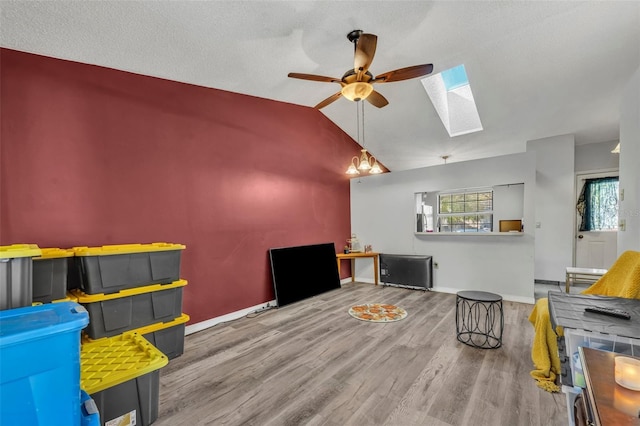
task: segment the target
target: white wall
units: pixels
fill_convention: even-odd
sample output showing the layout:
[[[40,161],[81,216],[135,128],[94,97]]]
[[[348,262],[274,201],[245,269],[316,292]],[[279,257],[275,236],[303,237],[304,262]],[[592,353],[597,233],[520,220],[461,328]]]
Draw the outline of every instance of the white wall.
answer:
[[[619,154],[610,153],[618,143],[618,140],[613,141],[595,143],[580,145],[576,145],[575,150],[575,165],[574,169],[576,173],[591,171],[619,169]]]
[[[535,227],[535,280],[565,281],[566,267],[573,264],[574,212],[575,208],[574,195],[575,178],[574,173],[575,143],[574,135],[563,135],[540,139],[527,141],[527,152],[536,153]]]
[[[393,254],[416,254],[431,255],[440,268],[434,270],[434,290],[453,292],[461,290],[482,290],[501,294],[505,299],[533,303],[534,263],[534,228],[526,225],[534,223],[535,154],[523,153],[511,155],[396,172],[351,180],[351,226],[362,244],[372,244],[374,251]],[[525,232],[517,236],[439,235],[415,235],[415,193],[469,188],[488,187],[509,183],[525,183],[524,210]],[[370,259],[357,260],[355,274],[358,280],[371,281],[373,272]]]
[[[493,207],[493,226],[494,231],[499,231],[499,224],[500,220],[523,220],[524,196],[524,184],[516,184],[514,185],[499,185],[493,187],[494,194]]]
[[[620,143],[621,147],[620,158],[620,189],[624,191],[624,200],[620,201],[619,220],[624,220],[626,224],[625,231],[618,231],[618,255],[627,250],[640,251],[640,172],[639,168],[640,162],[640,67],[634,74],[624,91],[621,107],[620,122]]]

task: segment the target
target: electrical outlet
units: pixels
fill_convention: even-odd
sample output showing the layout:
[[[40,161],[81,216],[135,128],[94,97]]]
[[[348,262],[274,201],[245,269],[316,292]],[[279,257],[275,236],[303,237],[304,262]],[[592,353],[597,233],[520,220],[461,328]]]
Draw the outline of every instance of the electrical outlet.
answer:
[[[439,264],[436,262],[435,261],[433,265],[435,269],[438,269],[439,268]]]

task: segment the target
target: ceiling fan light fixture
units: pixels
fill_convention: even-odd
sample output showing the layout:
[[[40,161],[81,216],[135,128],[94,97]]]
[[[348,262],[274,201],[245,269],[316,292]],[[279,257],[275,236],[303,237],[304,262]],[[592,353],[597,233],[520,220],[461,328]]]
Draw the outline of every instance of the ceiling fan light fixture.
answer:
[[[370,157],[373,159],[374,163],[370,170],[369,171],[370,174],[379,174],[383,172],[374,156]]]
[[[354,82],[344,86],[341,90],[343,96],[351,101],[360,101],[366,99],[373,91],[373,87],[370,83],[362,82]]]
[[[371,169],[372,167],[371,163],[369,162],[369,158],[367,154],[367,150],[366,149],[362,149],[359,164],[357,168],[361,171],[366,171]]]
[[[346,172],[346,174],[353,175],[360,174],[360,173],[357,168],[357,163],[358,159],[355,155],[352,159],[352,162],[348,168]]]

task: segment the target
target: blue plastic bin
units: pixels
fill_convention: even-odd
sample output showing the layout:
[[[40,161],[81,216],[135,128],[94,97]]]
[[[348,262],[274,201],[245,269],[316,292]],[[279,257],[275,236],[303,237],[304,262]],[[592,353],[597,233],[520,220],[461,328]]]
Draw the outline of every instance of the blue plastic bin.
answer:
[[[25,307],[0,311],[0,425],[5,426],[58,426],[80,426],[83,419],[81,404],[80,373],[80,332],[89,322],[88,312],[82,306],[74,302],[59,303]]]
[[[94,400],[83,390],[81,390],[81,426],[100,426],[100,417],[97,406]]]

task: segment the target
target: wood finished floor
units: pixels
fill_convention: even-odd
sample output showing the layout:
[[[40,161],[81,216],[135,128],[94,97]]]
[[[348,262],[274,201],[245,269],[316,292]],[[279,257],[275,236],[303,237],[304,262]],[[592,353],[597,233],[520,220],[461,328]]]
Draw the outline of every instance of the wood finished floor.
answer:
[[[185,337],[185,352],[161,371],[159,414],[155,426],[178,425],[438,425],[567,425],[565,394],[551,394],[538,389],[529,375],[532,365],[529,354],[534,329],[527,321],[532,305],[504,301],[505,330],[502,348],[493,350],[475,349],[458,342],[455,336],[455,295],[350,282],[337,290],[250,318],[243,318]],[[408,317],[401,321],[387,324],[363,322],[350,317],[347,311],[351,305],[376,302],[395,304],[408,310]]]

